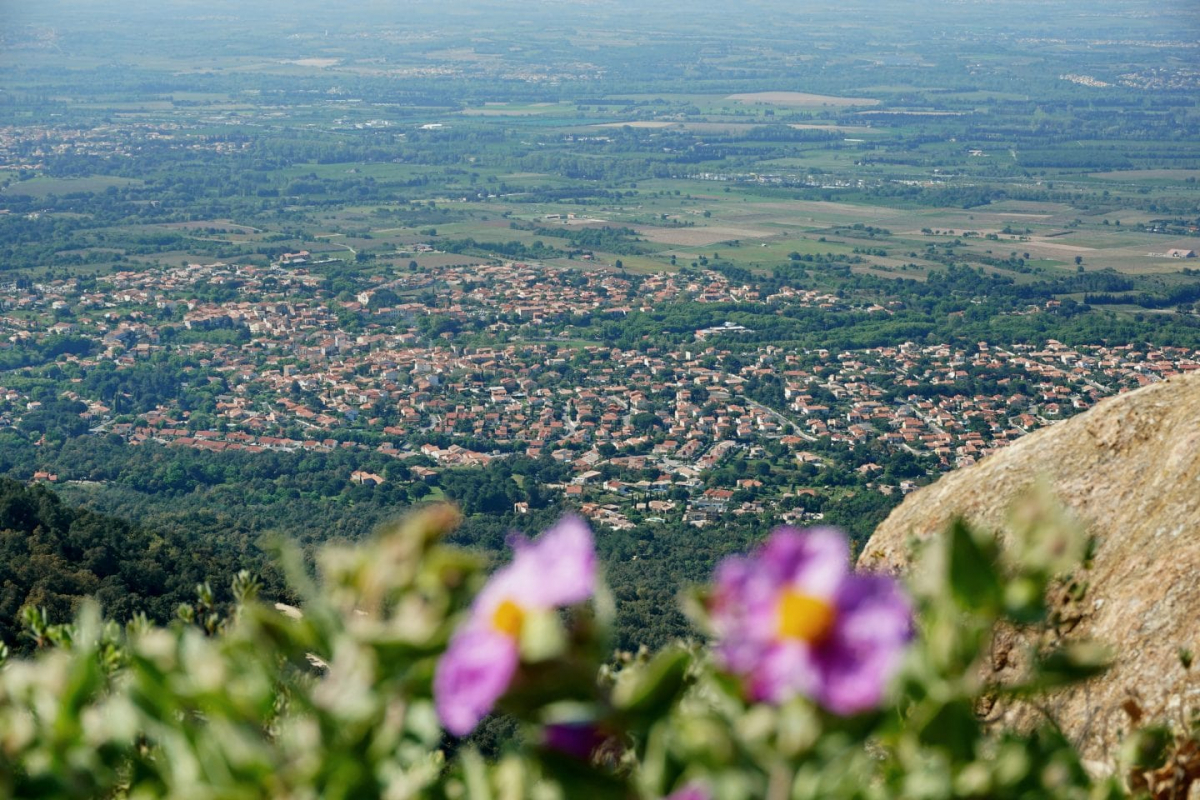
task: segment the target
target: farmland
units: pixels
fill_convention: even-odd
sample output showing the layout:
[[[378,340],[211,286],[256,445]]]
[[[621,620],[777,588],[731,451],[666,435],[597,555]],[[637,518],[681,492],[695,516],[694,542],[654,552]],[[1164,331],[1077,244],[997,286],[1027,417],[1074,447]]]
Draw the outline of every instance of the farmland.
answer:
[[[1200,168],[1187,20],[1167,7],[1133,20],[1097,13],[1086,38],[1043,47],[1063,19],[1054,9],[1023,6],[1025,40],[997,29],[1006,46],[976,53],[971,32],[978,21],[945,9],[928,21],[944,33],[908,43],[893,38],[894,9],[872,7],[872,36],[850,41],[833,13],[779,21],[800,38],[741,41],[721,8],[704,6],[683,20],[660,8],[635,27],[563,14],[534,34],[520,14],[503,14],[487,36],[469,36],[472,11],[463,10],[458,31],[427,8],[404,18],[327,17],[317,8],[283,48],[271,36],[271,23],[227,37],[221,51],[194,46],[217,32],[212,21],[197,22],[196,35],[182,44],[156,22],[163,11],[144,3],[130,9],[150,33],[136,56],[124,51],[120,80],[99,79],[115,42],[83,32],[106,21],[98,8],[68,21],[53,2],[14,28],[12,49],[0,55],[15,80],[1,99],[13,123],[0,138],[3,270],[15,276],[236,258],[263,264],[279,252],[308,250],[331,264],[394,263],[422,245],[421,263],[453,263],[455,256],[502,258],[507,245],[580,266],[669,272],[713,258],[766,275],[791,254],[852,256],[852,272],[919,279],[954,262],[965,263],[1019,281],[1109,269],[1148,283],[1187,281],[1183,263],[1162,255],[1189,246],[1200,211]],[[602,237],[558,236],[556,229],[628,228],[638,239],[615,249]],[[1146,49],[1179,66],[1152,74],[1125,69]],[[55,69],[64,46],[78,71],[68,77]],[[1128,44],[1097,50],[1088,44],[1120,33]],[[470,252],[445,254],[445,242]]]

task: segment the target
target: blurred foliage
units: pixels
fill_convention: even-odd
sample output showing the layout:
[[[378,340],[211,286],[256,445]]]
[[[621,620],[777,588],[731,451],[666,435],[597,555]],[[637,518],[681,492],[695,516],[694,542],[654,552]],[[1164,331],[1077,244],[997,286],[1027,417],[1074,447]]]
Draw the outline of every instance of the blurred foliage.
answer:
[[[559,630],[546,632],[560,645],[545,660],[524,664],[500,705],[517,730],[511,737],[486,728],[475,739],[455,740],[442,733],[431,697],[434,665],[484,580],[483,560],[444,541],[460,519],[449,506],[432,506],[359,544],[326,546],[312,574],[297,548],[280,544],[275,554],[301,607],[265,603],[257,580],[243,572],[232,580],[233,607],[222,611],[205,583],[166,627],[137,616],[123,627],[102,620],[96,605],[87,603],[71,625],[51,625],[41,609],[27,608],[24,621],[39,650],[31,657],[0,660],[0,797],[45,798],[661,798],[685,788],[712,798],[1116,798],[1131,792],[1158,797],[1184,797],[1197,754],[1193,728],[1141,726],[1127,746],[1128,790],[1117,779],[1092,777],[1052,720],[1027,735],[990,728],[976,714],[984,697],[1035,694],[1092,677],[1104,668],[1104,651],[1054,635],[1055,613],[1042,598],[1064,580],[1085,548],[1069,521],[1038,512],[1026,516],[1028,545],[999,549],[991,538],[962,524],[923,547],[911,584],[919,621],[918,636],[883,708],[852,717],[836,717],[803,697],[775,707],[749,702],[735,679],[716,670],[705,646],[691,641],[610,657],[612,600],[607,590],[558,619]],[[992,686],[978,667],[997,624],[1019,626],[1031,648],[1028,670],[1012,683]],[[697,589],[686,604],[699,627],[706,627],[704,589]],[[563,730],[583,733],[583,750],[561,745]]]

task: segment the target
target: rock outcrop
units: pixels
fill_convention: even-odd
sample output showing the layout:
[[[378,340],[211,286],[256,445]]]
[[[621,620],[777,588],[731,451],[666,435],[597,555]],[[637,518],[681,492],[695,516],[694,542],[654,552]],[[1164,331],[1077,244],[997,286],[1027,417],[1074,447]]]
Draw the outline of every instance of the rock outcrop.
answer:
[[[1040,476],[1060,501],[1083,520],[1097,544],[1083,616],[1070,635],[1095,639],[1112,646],[1116,661],[1106,675],[1048,699],[1047,709],[1090,760],[1111,765],[1118,742],[1130,725],[1120,706],[1133,695],[1148,714],[1179,716],[1181,709],[1200,705],[1200,675],[1188,675],[1179,664],[1179,648],[1200,651],[1200,373],[1180,376],[1106,400],[1084,414],[1037,432],[974,465],[948,475],[908,497],[876,530],[859,559],[864,569],[902,571],[908,566],[910,538],[937,536],[956,515],[1001,532],[1012,507]],[[1040,712],[1021,705],[993,708],[992,718],[1021,727]]]

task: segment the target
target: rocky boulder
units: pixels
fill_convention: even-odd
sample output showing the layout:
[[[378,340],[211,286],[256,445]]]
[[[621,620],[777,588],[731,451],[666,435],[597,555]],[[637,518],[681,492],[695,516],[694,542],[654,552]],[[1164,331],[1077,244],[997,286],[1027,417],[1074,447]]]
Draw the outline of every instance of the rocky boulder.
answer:
[[[1200,652],[1200,372],[1176,377],[1103,401],[1086,413],[1031,434],[1011,446],[910,495],[876,530],[859,558],[861,569],[904,571],[910,562],[910,539],[937,536],[956,515],[1002,533],[1012,508],[1040,477],[1084,523],[1097,544],[1082,615],[1070,636],[1091,638],[1111,645],[1116,662],[1104,676],[1050,698],[1045,707],[1090,760],[1112,765],[1118,743],[1130,725],[1122,706],[1132,696],[1149,715],[1179,717],[1182,709],[1200,705],[1200,675],[1189,675],[1179,664],[1180,647]],[[1020,704],[998,705],[988,715],[999,722],[1022,727],[1042,712]],[[1012,661],[993,653],[992,668],[1002,680]],[[1011,648],[1012,642],[999,635],[996,648]]]

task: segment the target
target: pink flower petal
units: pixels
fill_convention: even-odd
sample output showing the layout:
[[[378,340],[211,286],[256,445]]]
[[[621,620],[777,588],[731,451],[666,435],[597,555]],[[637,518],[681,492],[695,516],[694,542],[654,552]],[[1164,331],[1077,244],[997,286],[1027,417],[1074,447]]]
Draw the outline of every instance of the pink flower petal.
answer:
[[[793,528],[782,527],[775,530],[760,554],[759,560],[770,565],[770,569],[797,590],[818,598],[831,598],[849,572],[849,546],[845,535],[836,529],[827,527],[814,528],[803,532]]]
[[[596,558],[592,533],[587,524],[578,516],[568,515],[516,554],[518,559],[525,557],[525,573],[532,582],[531,593],[537,597],[536,608],[563,607],[583,602],[594,594],[596,579]]]
[[[494,575],[477,598],[475,608],[477,615],[488,616],[505,600],[510,600],[523,608],[542,610],[581,603],[594,594],[596,579],[596,558],[592,534],[586,523],[577,516],[567,515],[531,543],[518,540],[513,561]]]
[[[458,632],[437,664],[433,685],[435,705],[442,724],[452,735],[463,736],[470,732],[491,709],[508,688],[519,662],[517,644],[512,638],[485,628],[468,628]]]
[[[701,784],[693,782],[676,791],[663,800],[711,800],[712,795],[708,788]]]
[[[849,568],[849,544],[842,533],[827,527],[804,532],[786,527],[776,529],[758,553],[749,557],[727,559],[718,567],[710,610],[716,639],[714,653],[719,666],[742,679],[750,698],[778,704],[798,695],[809,697],[833,713],[848,715],[879,706],[888,682],[897,670],[912,632],[912,607],[896,581],[886,576],[854,575]],[[828,627],[815,639],[794,638],[780,628],[780,602],[791,593],[825,602],[833,614]]]
[[[594,593],[596,578],[596,559],[591,531],[580,518],[568,515],[533,542],[518,541],[513,561],[493,575],[474,602],[469,620],[453,637],[435,670],[434,693],[438,715],[447,730],[457,735],[468,734],[505,693],[519,664],[518,638],[522,612],[546,610],[582,602]],[[514,626],[497,622],[497,610]],[[511,602],[515,608],[500,609],[505,602]]]
[[[846,581],[838,596],[838,622],[833,637],[816,653],[825,677],[819,699],[827,709],[841,715],[859,713],[878,706],[888,684],[900,665],[906,646],[912,635],[912,605],[893,578],[876,575],[855,575]]]
[[[767,649],[753,671],[749,688],[751,697],[755,700],[778,704],[800,695],[813,698],[821,690],[823,677],[814,658],[812,650],[807,644],[797,641],[782,641]]]

